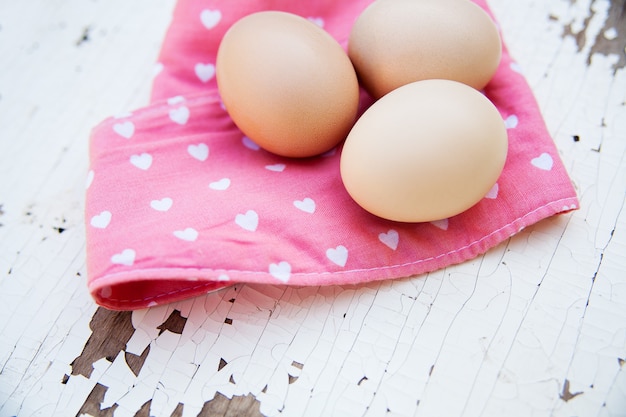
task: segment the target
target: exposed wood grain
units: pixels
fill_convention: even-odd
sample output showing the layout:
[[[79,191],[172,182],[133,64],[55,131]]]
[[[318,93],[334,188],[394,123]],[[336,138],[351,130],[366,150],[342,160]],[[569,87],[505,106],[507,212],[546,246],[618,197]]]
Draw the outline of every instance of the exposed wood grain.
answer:
[[[71,364],[72,368],[72,375],[82,375],[89,379],[93,371],[93,364],[102,358],[112,363],[120,352],[124,353],[128,365],[135,375],[139,374],[150,350],[149,345],[140,356],[125,352],[127,343],[135,330],[132,325],[130,312],[115,312],[100,307],[93,316],[90,322],[92,334],[86,343],[82,352]],[[235,396],[230,399],[218,393],[213,399],[206,402],[198,417],[253,417],[262,416],[259,411],[259,403],[252,395],[242,396]],[[101,408],[107,388],[100,384],[96,384],[85,400],[84,404],[79,411],[78,415],[86,414],[99,417],[109,417],[114,415],[117,405],[113,403],[112,407]],[[178,334],[182,333],[186,320],[178,310],[173,310],[166,320],[157,327],[159,335],[166,331]],[[150,400],[136,412],[135,417],[150,416]],[[183,417],[184,404],[179,404],[170,417]],[[227,364],[220,362],[220,370]],[[67,383],[70,377],[68,375],[63,382]]]
[[[110,407],[103,409],[100,408],[100,404],[103,402],[107,387],[100,384],[96,384],[76,416],[90,415],[96,417],[113,417],[114,413],[118,406],[115,404]]]
[[[619,69],[624,68],[626,64],[626,0],[613,0],[609,2],[609,8],[608,13],[603,25],[592,39],[588,40],[587,30],[590,21],[597,12],[592,8],[593,3],[589,3],[589,13],[587,18],[585,19],[583,27],[574,29],[571,22],[564,26],[563,37],[572,36],[575,40],[580,53],[587,43],[591,41],[591,47],[587,55],[587,65],[591,65],[591,60],[594,55],[599,54],[606,56],[612,55],[617,57],[617,61],[612,65],[615,72]]]
[[[596,37],[590,52],[588,60],[589,65],[591,62],[591,57],[595,54],[601,53],[606,56],[613,54],[618,57],[618,61],[613,66],[615,72],[626,67],[626,0],[612,0],[610,3],[610,9],[605,24]]]
[[[224,417],[263,417],[259,410],[259,404],[253,395],[241,396],[236,396],[231,399],[229,399],[218,393],[213,400],[206,403],[199,415],[199,417],[211,417],[215,416]]]
[[[173,333],[181,334],[184,328],[187,319],[181,316],[180,311],[174,310],[163,324],[157,327],[159,330],[160,334],[167,330]]]
[[[92,335],[87,341],[80,356],[75,359],[71,364],[72,368],[72,375],[82,375],[89,379],[93,371],[93,363],[103,358],[112,363],[120,351],[125,351],[127,343],[135,330],[131,324],[131,312],[113,312],[100,307],[93,316],[90,323],[90,327],[92,331]]]

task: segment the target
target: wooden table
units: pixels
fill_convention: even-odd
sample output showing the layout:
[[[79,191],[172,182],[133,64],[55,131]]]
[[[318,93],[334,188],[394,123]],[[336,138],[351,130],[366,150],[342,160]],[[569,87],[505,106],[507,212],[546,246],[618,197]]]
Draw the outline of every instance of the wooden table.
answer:
[[[255,416],[626,416],[626,407],[626,141],[626,28],[624,0],[489,1],[504,30],[505,40],[534,91],[561,156],[576,185],[582,209],[535,224],[476,260],[422,276],[351,287],[300,288],[240,285],[185,302],[134,312],[113,312],[96,307],[86,290],[83,209],[89,130],[107,116],[146,105],[156,58],[175,0],[43,1],[0,2],[0,392],[0,416],[102,415],[107,416]]]

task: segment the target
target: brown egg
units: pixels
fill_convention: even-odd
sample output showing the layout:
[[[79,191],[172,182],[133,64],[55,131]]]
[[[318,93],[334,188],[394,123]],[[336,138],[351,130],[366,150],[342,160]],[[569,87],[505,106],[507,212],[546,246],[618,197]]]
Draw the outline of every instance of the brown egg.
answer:
[[[498,66],[501,55],[501,41],[495,24],[485,11],[469,0],[376,0],[357,19],[350,34],[348,51],[360,80],[371,95],[377,98],[400,86],[411,82],[428,79],[446,79],[458,81],[480,90],[490,81]]]
[[[402,86],[386,95],[372,105],[358,120],[345,141],[341,156],[340,169],[343,182],[348,192],[357,203],[369,212],[385,219],[406,222],[424,222],[444,219],[465,211],[482,199],[495,184],[503,168],[507,156],[508,140],[505,125],[496,107],[480,92],[462,83],[446,80],[425,80]]]
[[[237,126],[251,139],[265,149],[279,155],[291,157],[309,157],[328,151],[344,139],[354,122],[358,108],[359,90],[356,74],[347,54],[335,39],[318,26],[304,18],[290,13],[274,11],[265,11],[249,15],[236,22],[226,33],[219,47],[216,64],[216,74],[219,91],[227,111]]]

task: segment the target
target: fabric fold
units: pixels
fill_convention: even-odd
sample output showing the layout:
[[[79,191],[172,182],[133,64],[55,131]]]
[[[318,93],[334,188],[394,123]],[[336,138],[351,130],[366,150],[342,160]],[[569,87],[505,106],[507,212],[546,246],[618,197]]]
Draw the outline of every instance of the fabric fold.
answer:
[[[528,226],[548,217],[579,208],[577,196],[529,87],[505,47],[498,71],[483,93],[498,107],[508,131],[509,151],[505,168],[495,187],[474,207],[456,216],[435,222],[411,224],[387,221],[369,214],[354,203],[344,189],[339,172],[341,145],[321,156],[300,160],[278,157],[259,148],[236,128],[221,104],[215,81],[215,55],[223,32],[238,18],[255,10],[283,9],[309,18],[330,32],[344,47],[352,21],[370,1],[292,3],[281,1],[248,2],[245,9],[241,4],[198,0],[179,0],[159,58],[163,70],[155,78],[151,104],[127,114],[106,119],[93,129],[90,145],[90,179],[86,197],[88,287],[96,302],[109,309],[130,310],[181,300],[239,282],[299,285],[341,285],[418,275],[476,257]],[[363,94],[363,108],[372,102]],[[489,12],[484,0],[475,2]]]

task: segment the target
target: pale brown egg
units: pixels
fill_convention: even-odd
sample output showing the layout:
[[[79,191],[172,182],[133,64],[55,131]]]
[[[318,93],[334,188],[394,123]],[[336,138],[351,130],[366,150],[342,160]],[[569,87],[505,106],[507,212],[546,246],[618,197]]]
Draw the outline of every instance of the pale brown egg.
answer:
[[[480,90],[488,83],[495,73],[501,58],[501,42],[498,30],[493,21],[485,11],[469,0],[377,0],[365,9],[355,22],[349,38],[348,53],[355,67],[360,80],[371,95],[378,98],[398,87],[411,82],[428,79],[446,79],[458,81]]]
[[[264,149],[279,155],[290,157],[307,157],[320,154],[331,149],[344,139],[355,121],[359,99],[359,87],[355,71],[346,53],[337,41],[321,28],[304,18],[290,13],[274,11],[265,11],[249,15],[236,22],[225,34],[219,48],[216,63],[216,73],[219,92],[227,110],[236,125],[251,139]]]
[[[341,156],[340,169],[343,182],[348,192],[359,205],[369,212],[385,219],[406,222],[422,222],[439,220],[453,216],[467,210],[483,198],[498,180],[506,160],[508,141],[505,125],[496,107],[478,91],[462,83],[446,80],[425,80],[402,86],[378,100],[360,117],[346,139]]]

